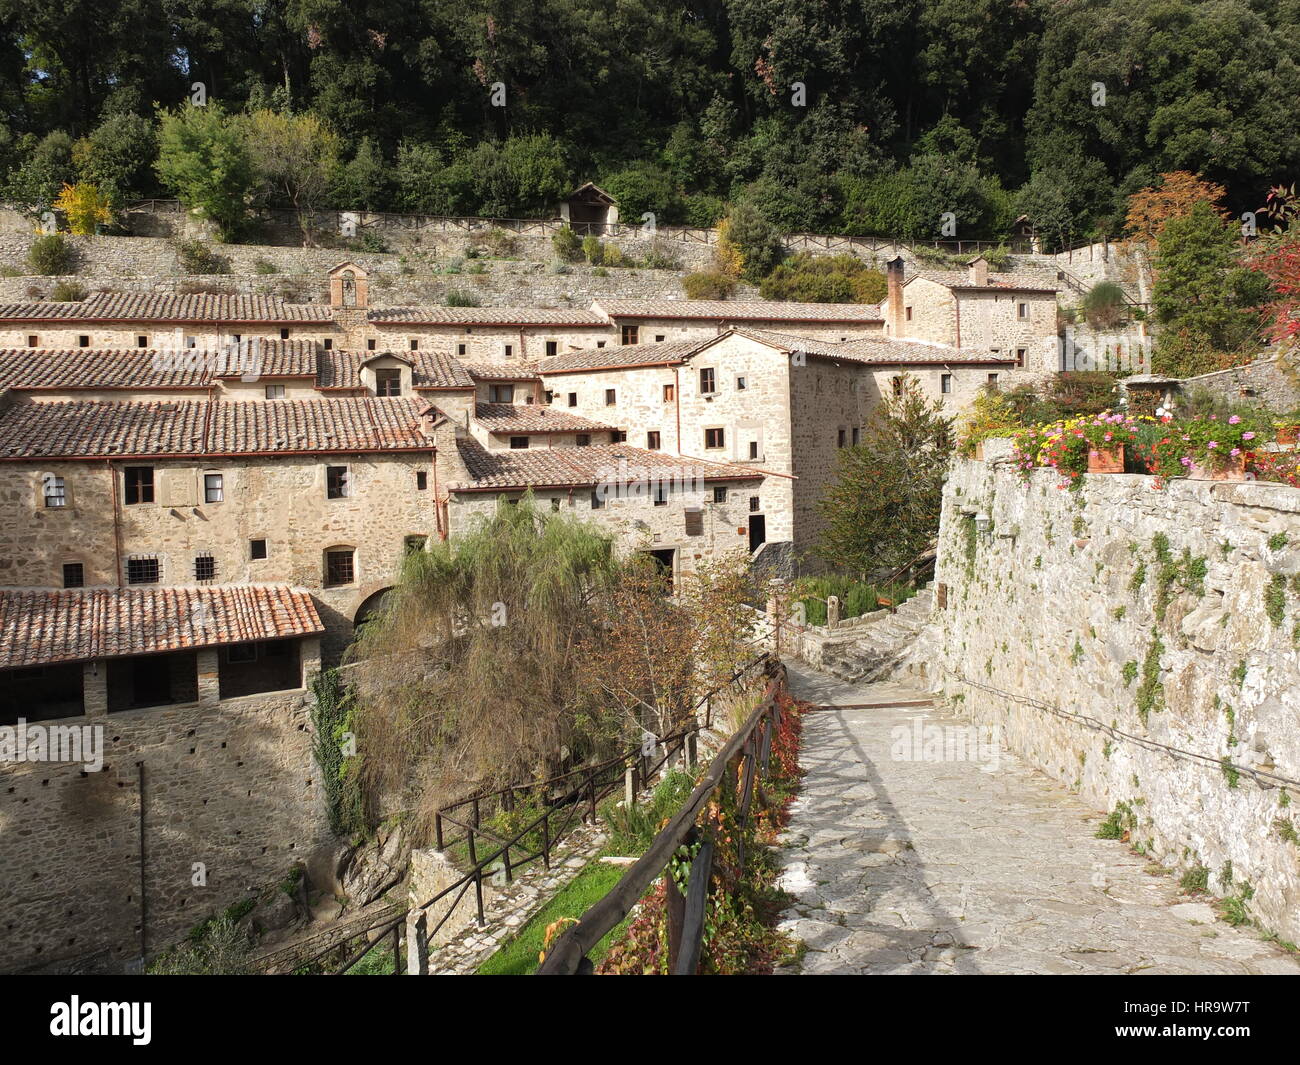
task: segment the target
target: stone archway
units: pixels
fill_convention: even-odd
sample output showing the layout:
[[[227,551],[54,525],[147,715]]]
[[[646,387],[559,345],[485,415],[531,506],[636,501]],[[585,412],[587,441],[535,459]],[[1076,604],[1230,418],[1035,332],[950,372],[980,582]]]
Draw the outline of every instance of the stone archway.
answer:
[[[355,611],[353,619],[355,629],[362,625],[383,606],[386,595],[392,590],[392,586],[385,586],[373,592],[365,597]]]

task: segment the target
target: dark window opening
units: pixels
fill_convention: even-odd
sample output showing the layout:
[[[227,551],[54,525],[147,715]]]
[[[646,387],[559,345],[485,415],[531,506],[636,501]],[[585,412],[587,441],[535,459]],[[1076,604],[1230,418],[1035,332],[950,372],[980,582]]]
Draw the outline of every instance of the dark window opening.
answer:
[[[216,563],[213,555],[199,555],[194,558],[194,573],[196,581],[210,581],[216,579]]]
[[[348,549],[330,551],[326,552],[326,585],[331,586],[349,584],[353,583],[355,575],[354,566],[354,550]]]
[[[256,560],[266,559],[268,556],[267,541],[265,539],[252,539],[249,541],[250,551],[250,560]]]
[[[327,466],[327,499],[347,498],[350,494],[350,480],[347,466]]]
[[[127,559],[127,579],[129,584],[157,583],[160,578],[160,567],[158,557],[133,557]]]
[[[85,582],[84,575],[84,563],[64,563],[62,567],[63,588],[76,588],[83,587]]]
[[[145,503],[152,503],[154,499],[154,469],[150,467],[133,467],[126,467],[124,472],[125,504],[130,505]]]

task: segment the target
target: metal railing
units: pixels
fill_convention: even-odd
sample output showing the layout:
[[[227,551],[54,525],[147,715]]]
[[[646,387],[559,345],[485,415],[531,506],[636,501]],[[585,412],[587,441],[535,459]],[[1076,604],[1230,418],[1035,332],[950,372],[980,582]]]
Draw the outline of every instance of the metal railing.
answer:
[[[747,825],[756,789],[762,798],[760,779],[768,770],[774,735],[781,722],[780,697],[785,693],[785,667],[774,660],[769,667],[771,677],[761,703],[712,761],[710,768],[684,805],[609,893],[589,908],[579,921],[560,936],[537,971],[539,975],[589,974],[594,968],[586,955],[623,920],[660,875],[664,875],[667,894],[668,938],[668,971],[676,976],[696,973],[702,948],[715,844],[700,831],[697,822],[718,788],[733,787],[741,830]],[[701,843],[690,867],[687,894],[683,897],[667,867],[682,846]],[[743,838],[738,841],[738,864],[745,865]]]

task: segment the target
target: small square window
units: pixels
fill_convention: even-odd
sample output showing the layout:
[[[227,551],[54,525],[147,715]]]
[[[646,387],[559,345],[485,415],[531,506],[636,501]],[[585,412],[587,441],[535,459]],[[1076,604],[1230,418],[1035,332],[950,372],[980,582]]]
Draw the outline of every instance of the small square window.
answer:
[[[1027,319],[1029,316],[1029,307],[1028,303],[1020,302],[1017,307],[1018,318],[1023,319]]]
[[[591,445],[591,438],[590,434],[582,433],[577,435],[576,440],[576,446],[583,447]]]
[[[34,348],[39,346],[39,335],[28,335],[27,340],[27,346]]]
[[[262,560],[268,558],[267,540],[258,538],[249,540],[250,555],[249,556],[251,560]]]
[[[504,403],[508,404],[514,402],[514,386],[511,384],[503,385],[489,385],[489,402],[496,403]]]
[[[280,339],[285,340],[289,339],[290,333],[289,327],[282,327],[279,332]]]
[[[720,449],[725,447],[725,433],[723,428],[710,428],[704,430],[705,444],[705,449]]]
[[[843,427],[837,430],[837,447],[842,448],[846,446],[846,431]]]
[[[367,346],[367,350],[372,351],[377,350],[377,342],[376,338],[368,338],[366,342]]]
[[[1027,352],[1027,348],[1016,348],[1016,363],[1019,367],[1024,365]]]
[[[552,357],[558,354],[558,345],[557,341],[551,340],[545,341],[545,355],[548,357]]]
[[[137,348],[149,348],[149,337],[146,335],[137,335]]]
[[[654,339],[656,343],[663,343],[666,339],[666,335],[662,334],[657,334]]]
[[[375,369],[376,395],[380,397],[401,397],[401,370],[394,368]]]
[[[215,503],[222,502],[224,498],[224,480],[222,474],[204,474],[204,497],[205,503]]]
[[[425,471],[416,471],[416,489],[420,491],[427,490],[428,484],[428,473]]]
[[[602,340],[597,342],[596,347],[599,349],[603,349],[606,345],[606,341]]]
[[[605,390],[605,406],[612,406],[616,405],[617,399],[616,389],[610,388]]]
[[[346,550],[326,551],[326,586],[350,584],[355,580],[354,564],[354,550]]]
[[[84,586],[84,564],[76,561],[75,563],[64,563],[62,567],[63,588],[79,588]]]
[[[891,382],[892,392],[895,397],[901,397],[904,392],[904,378],[899,375],[891,377]]]
[[[661,446],[661,436],[660,431],[647,431],[647,442],[646,447],[650,450],[658,450]]]
[[[567,403],[569,407],[577,407],[578,403],[578,394],[575,392],[570,392],[567,396]]]
[[[953,375],[950,373],[943,373],[940,378],[941,394],[952,394],[952,385]]]
[[[752,512],[758,512],[760,509],[760,496],[751,496],[749,499],[749,510]]]
[[[663,385],[663,399],[664,403],[672,403],[675,399],[675,385],[671,383]]]
[[[735,386],[737,391],[747,390],[747,379],[744,375],[736,376],[736,384]]]
[[[604,508],[605,502],[601,494],[597,491],[593,491],[590,496],[591,504],[591,509],[595,510]]]
[[[327,351],[333,350],[333,338],[325,338],[323,341],[323,349]]]
[[[703,368],[699,371],[700,389],[701,393],[707,395],[715,392],[715,373],[713,368]]]
[[[160,576],[159,560],[155,557],[149,556],[147,557],[132,557],[127,559],[127,579],[129,584],[158,583]]]
[[[66,486],[64,478],[53,474],[44,474],[43,479],[43,492],[44,504],[46,508],[62,508],[66,506]]]
[[[194,573],[196,581],[210,581],[216,579],[216,565],[214,555],[199,555],[194,558]]]
[[[457,344],[457,349],[456,354],[459,356],[465,356],[467,353],[467,345],[463,342]]]
[[[627,439],[627,431],[623,429],[616,429],[611,432],[611,443],[616,443],[625,442]]]
[[[409,350],[414,351],[419,350],[419,340],[415,338],[411,338],[409,341]]]
[[[552,512],[559,512],[561,505],[561,501],[559,497],[552,497],[550,500],[550,507]]]
[[[513,344],[505,344],[503,350],[504,357],[508,359],[513,357]]]
[[[427,542],[427,537],[423,535],[411,535],[404,538],[404,549],[407,554],[423,551]]]
[[[350,478],[347,466],[327,466],[327,498],[331,499],[348,498],[350,494]]]
[[[634,345],[638,343],[639,337],[639,327],[632,325],[626,325],[621,327],[621,343],[624,345]]]
[[[285,395],[285,386],[280,384],[265,385],[264,393],[267,400],[276,400],[283,399]]]
[[[987,379],[988,387],[992,390],[997,390],[999,381],[999,375],[996,373],[989,373]]]
[[[714,486],[712,490],[712,501],[715,503],[724,503],[727,501],[728,489],[724,486]]]
[[[154,499],[154,471],[152,467],[133,467],[125,467],[124,476],[125,504],[130,505],[146,503],[152,503]]]
[[[525,435],[523,436],[511,436],[509,441],[510,449],[517,450],[528,449],[530,445],[530,437]]]
[[[748,447],[748,456],[751,460],[755,460],[759,458],[759,446],[758,441],[750,441]]]
[[[860,443],[860,438],[861,432],[860,427],[854,426],[851,431],[852,442],[853,446],[858,446]]]
[[[86,348],[90,347],[91,341],[91,337],[88,335],[79,335],[78,340],[78,346],[81,348]]]

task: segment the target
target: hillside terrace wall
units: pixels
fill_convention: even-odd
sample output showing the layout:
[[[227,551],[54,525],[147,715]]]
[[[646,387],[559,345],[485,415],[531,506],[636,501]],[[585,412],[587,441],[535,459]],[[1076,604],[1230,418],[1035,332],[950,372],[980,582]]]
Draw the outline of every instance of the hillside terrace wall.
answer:
[[[1135,475],[1086,476],[1078,493],[1058,490],[1055,471],[1035,470],[1026,484],[1010,465],[956,459],[944,496],[936,580],[941,608],[931,616],[940,670],[930,678],[949,700],[980,724],[997,725],[1010,749],[1078,793],[1099,810],[1119,810],[1133,846],[1173,870],[1206,867],[1212,894],[1245,895],[1249,913],[1285,939],[1300,942],[1300,848],[1295,837],[1297,788],[1257,780],[1235,767],[1252,766],[1292,780],[1300,778],[1300,490],[1281,485],[1177,480],[1155,491],[1152,478]],[[978,532],[973,513],[989,515],[992,531]],[[1169,754],[1156,743],[1198,756]]]

